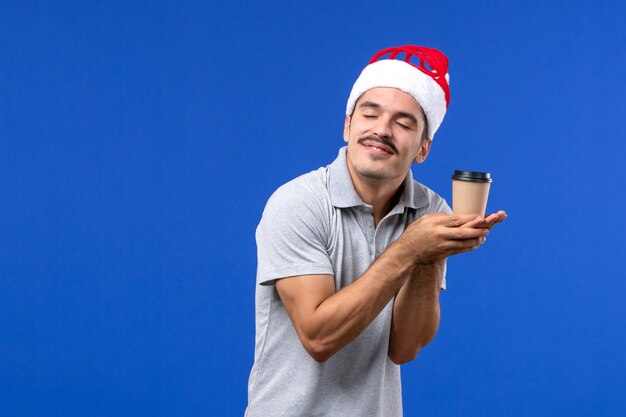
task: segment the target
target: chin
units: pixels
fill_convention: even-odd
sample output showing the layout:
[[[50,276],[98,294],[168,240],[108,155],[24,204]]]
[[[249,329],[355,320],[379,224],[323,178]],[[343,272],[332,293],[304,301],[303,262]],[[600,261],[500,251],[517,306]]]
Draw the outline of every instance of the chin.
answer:
[[[385,172],[384,170],[364,169],[357,169],[358,174],[363,177],[365,178],[377,180],[382,180],[389,179],[390,177],[389,173]]]

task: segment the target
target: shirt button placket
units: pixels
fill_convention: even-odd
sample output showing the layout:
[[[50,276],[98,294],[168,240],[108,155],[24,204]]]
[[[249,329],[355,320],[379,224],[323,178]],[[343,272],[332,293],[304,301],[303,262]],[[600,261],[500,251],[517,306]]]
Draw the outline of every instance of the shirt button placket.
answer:
[[[372,213],[372,207],[367,205],[363,206],[363,211],[365,218],[365,222],[367,226],[367,233],[369,248],[370,248],[371,262],[375,260],[376,256],[375,243],[375,231],[373,218]]]
[[[380,237],[384,235],[384,218],[378,225],[377,229],[375,230],[374,239],[374,248],[375,258],[379,258],[381,251],[381,247],[382,249],[383,245],[379,243]]]

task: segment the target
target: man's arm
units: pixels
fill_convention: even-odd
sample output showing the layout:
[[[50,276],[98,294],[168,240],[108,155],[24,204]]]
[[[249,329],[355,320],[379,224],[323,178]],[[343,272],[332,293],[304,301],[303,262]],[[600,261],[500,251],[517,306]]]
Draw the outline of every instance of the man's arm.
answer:
[[[336,292],[331,275],[311,275],[286,278],[276,281],[276,288],[305,349],[316,361],[325,361],[359,335],[374,319],[404,284],[415,268],[424,266],[457,253],[466,252],[477,248],[488,231],[482,228],[458,227],[467,223],[477,216],[450,216],[442,214],[424,216],[413,223],[398,240],[385,251],[362,276],[350,285]]]
[[[389,357],[395,363],[400,364],[413,360],[421,349],[433,340],[438,330],[440,317],[439,294],[445,266],[445,258],[429,264],[416,267],[403,285],[395,298],[390,338]],[[477,219],[463,226],[473,228],[483,228],[488,230],[507,218],[505,211],[500,211],[483,219]],[[480,238],[480,245],[484,242],[485,238]]]
[[[405,363],[415,359],[420,349],[432,341],[437,333],[440,317],[439,295],[444,271],[445,260],[440,260],[430,264],[415,268],[398,293],[394,302],[389,348],[389,357],[394,363],[399,364]]]
[[[410,265],[400,262],[391,250],[384,254],[360,277],[350,285],[336,292],[333,277],[329,275],[300,276],[283,279],[276,281],[276,288],[305,349],[316,361],[323,362],[358,336],[377,316],[401,287],[409,273]]]

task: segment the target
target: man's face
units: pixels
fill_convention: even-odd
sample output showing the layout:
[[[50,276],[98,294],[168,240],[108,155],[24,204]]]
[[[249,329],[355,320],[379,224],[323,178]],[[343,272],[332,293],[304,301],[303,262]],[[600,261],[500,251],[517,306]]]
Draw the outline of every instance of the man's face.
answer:
[[[413,162],[421,163],[427,158],[432,140],[422,139],[425,127],[425,116],[420,106],[411,95],[394,88],[373,88],[364,93],[358,100],[352,116],[346,116],[344,130],[344,139],[348,144],[348,164],[351,171],[366,179],[373,180],[403,180]]]

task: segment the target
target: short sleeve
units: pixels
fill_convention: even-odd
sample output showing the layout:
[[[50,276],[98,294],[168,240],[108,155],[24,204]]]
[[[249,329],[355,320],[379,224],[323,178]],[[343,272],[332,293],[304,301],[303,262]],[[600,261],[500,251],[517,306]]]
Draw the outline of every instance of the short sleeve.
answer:
[[[329,214],[324,199],[304,184],[296,182],[287,184],[276,191],[267,203],[261,220],[256,231],[257,253],[258,262],[257,271],[257,283],[263,285],[272,285],[276,279],[301,275],[324,274],[334,274],[331,261],[327,251]]]

